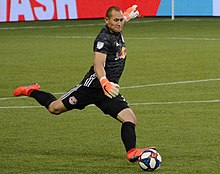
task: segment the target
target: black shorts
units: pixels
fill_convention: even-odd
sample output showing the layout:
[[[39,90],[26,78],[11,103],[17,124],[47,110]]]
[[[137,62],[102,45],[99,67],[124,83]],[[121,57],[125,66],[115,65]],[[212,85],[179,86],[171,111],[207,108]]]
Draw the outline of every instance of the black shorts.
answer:
[[[117,118],[118,113],[124,109],[129,107],[127,103],[123,97],[119,94],[118,96],[111,99],[105,95],[101,88],[91,88],[83,86],[80,84],[70,90],[61,97],[61,100],[65,106],[68,110],[77,109],[83,109],[87,106],[91,104],[94,104],[104,112],[102,113],[108,114],[115,118]]]

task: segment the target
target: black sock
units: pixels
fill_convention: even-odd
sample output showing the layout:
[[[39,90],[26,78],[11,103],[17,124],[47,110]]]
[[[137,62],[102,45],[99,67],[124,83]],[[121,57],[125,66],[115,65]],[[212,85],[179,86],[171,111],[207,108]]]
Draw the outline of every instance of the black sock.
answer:
[[[49,105],[54,101],[56,100],[55,96],[54,96],[51,94],[43,91],[35,90],[31,92],[30,97],[32,97],[36,99],[38,103],[42,105],[43,106],[45,106],[48,110]]]
[[[135,124],[134,124],[131,122],[126,122],[122,124],[121,131],[121,137],[124,144],[127,152],[132,148],[135,148],[136,146],[136,137],[135,128]]]

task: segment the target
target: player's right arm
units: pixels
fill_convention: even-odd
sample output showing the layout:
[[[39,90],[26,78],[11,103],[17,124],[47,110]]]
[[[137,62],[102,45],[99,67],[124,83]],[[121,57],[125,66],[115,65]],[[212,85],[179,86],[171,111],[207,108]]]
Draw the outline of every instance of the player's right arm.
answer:
[[[105,67],[105,63],[107,55],[103,53],[99,52],[94,52],[94,70],[98,79],[99,79],[101,85],[103,90],[104,94],[110,98],[115,97],[119,94],[119,85],[114,83],[110,82],[109,81],[106,77],[106,73],[104,67]]]
[[[134,19],[139,16],[139,11],[137,9],[138,6],[136,5],[134,5],[130,7],[126,10],[125,10],[124,14],[124,18],[127,23],[129,20]]]
[[[106,73],[104,67],[107,55],[103,53],[99,52],[94,52],[94,63],[93,61],[94,66],[94,70],[98,79],[99,79],[100,81],[101,77],[106,76]]]

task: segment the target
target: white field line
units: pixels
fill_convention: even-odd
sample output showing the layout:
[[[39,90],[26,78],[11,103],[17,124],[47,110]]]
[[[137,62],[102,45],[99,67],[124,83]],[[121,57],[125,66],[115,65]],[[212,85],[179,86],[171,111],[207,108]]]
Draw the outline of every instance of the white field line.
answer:
[[[99,23],[95,24],[85,24],[67,25],[61,26],[63,25],[46,26],[28,26],[12,27],[4,27],[0,28],[0,30],[11,30],[26,29],[45,29],[60,28],[69,28],[78,27],[82,27],[97,26],[103,26],[106,24],[102,23]]]
[[[97,26],[103,26],[106,24],[104,23],[90,23],[86,24],[79,24],[65,25],[61,26],[63,25],[46,26],[28,26],[12,27],[1,27],[0,30],[10,30],[25,29],[44,29],[59,28],[66,28],[81,27]],[[171,21],[166,19],[164,20],[154,20],[138,21],[131,21],[128,23],[138,23],[136,24],[143,23],[151,23],[156,22],[167,21]]]
[[[220,78],[213,78],[211,79],[204,79],[198,80],[182,81],[170,82],[164,83],[150,84],[146,84],[134,86],[121,87],[120,89],[131,89],[142,88],[147,87],[162,86],[172,85],[183,84],[198,83],[213,81],[220,81]],[[24,96],[20,97],[14,97],[0,98],[0,101],[6,100],[10,100],[19,99],[28,98]],[[59,92],[57,93],[52,93],[55,94],[63,94],[66,92]]]
[[[184,38],[173,37],[159,38],[147,38],[141,37],[143,38],[135,37],[130,38],[132,37],[126,37],[126,39],[139,40],[183,40],[198,41],[220,41],[220,38],[186,38],[188,37]]]
[[[171,82],[165,83],[151,84],[141,85],[135,86],[121,87],[121,89],[129,89],[142,88],[147,87],[162,86],[171,85],[182,84],[197,83],[213,81],[219,81],[220,79],[220,78],[216,78],[212,79],[207,79],[199,80],[185,81]],[[150,102],[134,103],[130,103],[131,106],[146,105],[165,105],[182,104],[187,104],[204,103],[216,103],[220,102],[220,100],[204,100],[202,101],[184,101],[166,102]],[[20,109],[37,108],[42,108],[42,106],[2,106],[0,109]],[[0,102],[2,100],[19,99],[27,98],[29,97],[25,97],[21,96],[23,97],[14,97],[4,98],[0,98]],[[52,93],[55,94],[62,94],[65,92],[61,92],[59,93]],[[92,104],[91,106],[93,106]]]
[[[180,104],[188,104],[203,103],[216,103],[220,102],[220,100],[205,100],[201,101],[184,101],[168,102],[150,102],[136,103],[132,103],[128,105],[134,105],[132,106],[139,105],[165,105]]]
[[[171,82],[165,83],[151,84],[147,84],[135,86],[121,87],[121,89],[127,89],[142,88],[146,87],[161,86],[174,85],[178,84],[182,84],[197,83],[205,82],[214,81],[220,81],[220,78],[214,78],[212,79],[205,79],[199,80],[183,81]]]
[[[154,38],[148,37],[126,37],[127,40],[181,40],[198,41],[220,41],[220,38],[186,38],[188,37],[184,38],[172,37],[160,38],[152,37]],[[24,37],[32,38],[47,39],[93,39],[96,37],[88,36],[21,36]]]
[[[24,38],[25,37],[29,38],[33,38],[48,39],[95,39],[95,37],[89,36],[21,36]]]
[[[219,103],[220,101],[220,100],[205,100],[201,101],[184,101],[168,102],[149,102],[135,103],[131,103],[128,105],[133,106],[148,105],[169,105],[184,104],[191,104],[206,103]],[[43,106],[2,106],[4,107],[0,107],[0,109],[26,109],[39,108],[43,108]],[[94,105],[88,105],[91,106],[96,106]]]
[[[0,108],[1,109],[26,109],[39,108],[43,108],[43,106],[3,106],[1,107]]]
[[[6,27],[0,27],[0,30],[9,30],[26,29],[43,29],[60,28],[64,28],[81,27],[98,26],[103,26],[106,24],[104,23],[90,23],[86,24],[81,24],[63,25],[45,26],[30,26]],[[175,21],[203,21],[210,22],[214,21],[219,22],[220,20],[216,18],[211,19],[199,18],[178,18],[180,19],[175,19]],[[134,23],[136,24],[145,23],[164,22],[168,22],[172,20],[170,19],[164,19],[156,20],[150,19],[152,20],[137,20],[129,21],[129,23]]]

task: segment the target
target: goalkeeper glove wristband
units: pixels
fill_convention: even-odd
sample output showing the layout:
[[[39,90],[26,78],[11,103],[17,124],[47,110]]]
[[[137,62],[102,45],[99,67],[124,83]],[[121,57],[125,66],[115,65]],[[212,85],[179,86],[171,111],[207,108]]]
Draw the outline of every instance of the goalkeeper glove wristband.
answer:
[[[137,5],[133,5],[133,6],[127,9],[124,13],[124,18],[126,22],[130,20],[131,19],[133,19],[139,16],[139,11],[137,9],[138,6]]]
[[[120,86],[119,85],[112,82],[108,82],[110,81],[105,77],[104,76],[100,78],[100,83],[104,92],[104,94],[110,98],[115,97],[119,94],[119,90]]]

